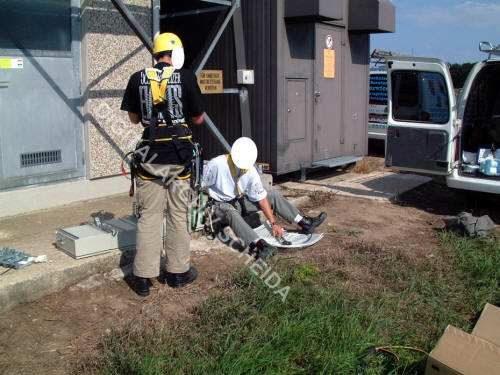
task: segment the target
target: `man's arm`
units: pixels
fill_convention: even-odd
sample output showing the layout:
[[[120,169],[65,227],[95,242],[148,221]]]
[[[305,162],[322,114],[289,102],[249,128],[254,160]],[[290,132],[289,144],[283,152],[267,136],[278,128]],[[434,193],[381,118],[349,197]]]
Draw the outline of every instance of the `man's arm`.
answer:
[[[201,125],[204,120],[205,114],[205,112],[204,111],[201,115],[197,116],[190,117],[189,121],[190,119],[191,124],[196,125]]]
[[[267,197],[258,202],[260,207],[264,214],[270,222],[271,223],[275,223],[275,218],[271,207],[267,198]],[[274,224],[272,227],[272,231],[274,236],[276,237],[277,236],[282,237],[284,233],[283,234],[283,230],[278,224]]]
[[[140,116],[137,114],[132,112],[128,112],[128,114],[130,121],[134,124],[138,124],[140,121]]]

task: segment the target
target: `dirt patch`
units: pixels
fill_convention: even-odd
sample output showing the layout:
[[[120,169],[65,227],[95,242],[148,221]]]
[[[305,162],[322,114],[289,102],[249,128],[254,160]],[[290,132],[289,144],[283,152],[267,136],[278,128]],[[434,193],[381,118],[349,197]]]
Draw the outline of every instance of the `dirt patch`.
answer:
[[[0,366],[2,374],[67,374],[70,370],[71,364],[84,353],[88,356],[94,350],[98,350],[98,342],[113,329],[149,320],[159,321],[180,319],[190,315],[193,307],[209,295],[211,291],[228,277],[228,271],[237,270],[243,265],[243,259],[236,254],[211,242],[205,246],[204,250],[193,254],[193,263],[200,272],[199,281],[185,289],[176,291],[155,282],[150,297],[140,298],[130,290],[119,271],[92,277],[61,292],[18,307],[0,316]],[[416,264],[428,262],[438,250],[439,232],[443,227],[442,219],[445,215],[456,214],[468,206],[468,198],[461,193],[450,190],[437,183],[432,182],[400,196],[395,204],[318,193],[302,208],[306,215],[316,215],[323,211],[328,212],[328,218],[320,228],[326,237],[313,247],[300,250],[280,251],[279,257],[290,258],[303,263],[315,263],[331,272],[332,277],[347,284],[359,293],[367,293],[374,287],[384,271],[373,268],[377,257],[394,257],[396,266],[398,257],[403,256],[414,260]],[[500,218],[500,205],[482,204],[475,208],[489,214],[497,223]],[[288,191],[289,196],[302,196],[302,192]]]
[[[70,370],[68,366],[80,353],[95,349],[97,343],[103,335],[109,334],[112,329],[144,320],[180,319],[189,315],[189,311],[208,295],[214,287],[228,276],[228,271],[236,269],[243,263],[236,253],[223,249],[218,245],[211,253],[193,253],[193,264],[199,271],[199,280],[187,288],[177,291],[163,285],[154,280],[150,296],[143,298],[136,295],[123,280],[123,273],[118,270],[104,275],[95,275],[63,291],[43,298],[35,302],[22,305],[0,316],[0,366],[2,374],[67,374]]]

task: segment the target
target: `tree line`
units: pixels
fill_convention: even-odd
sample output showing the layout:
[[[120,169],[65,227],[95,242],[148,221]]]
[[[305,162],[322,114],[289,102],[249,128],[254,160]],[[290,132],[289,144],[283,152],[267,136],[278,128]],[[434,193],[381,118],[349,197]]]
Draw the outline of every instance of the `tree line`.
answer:
[[[454,63],[456,64],[451,64],[449,68],[453,83],[454,87],[454,88],[459,89],[457,88],[462,88],[467,77],[470,71],[474,65],[474,63],[468,63],[460,64]]]

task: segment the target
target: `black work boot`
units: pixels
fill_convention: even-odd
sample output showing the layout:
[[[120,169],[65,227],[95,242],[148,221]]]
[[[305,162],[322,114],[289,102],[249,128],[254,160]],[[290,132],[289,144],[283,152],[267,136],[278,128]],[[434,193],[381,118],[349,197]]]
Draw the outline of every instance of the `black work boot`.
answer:
[[[152,284],[149,278],[137,277],[139,276],[132,275],[132,279],[131,280],[130,285],[135,292],[140,296],[144,297],[149,295],[149,289]]]
[[[314,232],[315,228],[322,224],[324,220],[325,220],[327,216],[326,212],[322,212],[316,217],[312,217],[304,216],[301,221],[298,222],[298,225],[302,228],[301,233],[307,234],[311,234]]]
[[[254,256],[257,259],[261,258],[264,260],[275,255],[277,251],[275,247],[267,243],[265,240],[262,239],[257,242],[257,244],[253,243],[250,246],[250,254]]]
[[[198,275],[197,269],[194,267],[190,267],[190,269],[183,273],[175,273],[167,272],[159,277],[158,276],[158,281],[163,284],[167,283],[170,287],[175,288],[181,288],[195,281]]]

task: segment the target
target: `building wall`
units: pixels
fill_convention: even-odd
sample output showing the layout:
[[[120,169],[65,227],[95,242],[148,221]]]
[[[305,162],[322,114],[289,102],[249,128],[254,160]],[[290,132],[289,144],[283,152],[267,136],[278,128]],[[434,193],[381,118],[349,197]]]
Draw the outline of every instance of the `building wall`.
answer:
[[[349,68],[344,70],[343,93],[343,108],[344,140],[344,154],[351,155],[361,156],[366,155],[368,150],[367,145],[368,105],[369,77],[369,43],[370,35],[365,33],[349,33],[344,54],[344,62]]]
[[[82,32],[82,90],[84,98],[84,105],[86,165],[86,177],[90,179],[119,174],[121,160],[124,154],[134,149],[143,127],[130,123],[126,112],[120,110],[121,100],[130,75],[139,70],[152,64],[151,56],[139,39],[133,32],[109,0],[86,0],[81,2]],[[125,0],[124,2],[147,33],[151,33],[151,0]]]

